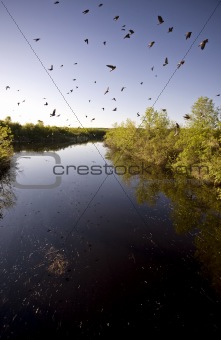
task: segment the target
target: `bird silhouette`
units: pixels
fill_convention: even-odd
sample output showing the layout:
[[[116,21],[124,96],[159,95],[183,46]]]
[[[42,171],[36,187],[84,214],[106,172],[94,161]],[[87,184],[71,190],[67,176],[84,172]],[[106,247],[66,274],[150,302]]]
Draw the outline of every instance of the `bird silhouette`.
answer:
[[[43,105],[47,106],[48,104],[48,102],[47,102]]]
[[[106,45],[106,41],[104,41],[103,44]]]
[[[184,35],[186,36],[186,40],[190,38],[192,33],[193,32],[188,32]]]
[[[89,11],[89,9],[87,9],[82,12],[83,14],[87,14]]]
[[[94,121],[95,119],[96,118],[92,118],[91,121]]]
[[[115,96],[114,98],[111,99],[115,101],[116,101],[116,100]]]
[[[186,114],[182,117],[185,117],[183,118],[187,120],[191,119],[190,115],[188,114]]]
[[[132,34],[134,34],[134,30],[130,29],[129,28],[129,33]]]
[[[118,15],[114,17],[113,20],[116,21],[119,19],[119,15]]]
[[[158,25],[163,23],[164,21],[162,17],[163,16],[158,15]]]
[[[101,3],[97,6],[99,7],[103,6],[103,3]]]
[[[140,115],[138,111],[137,113],[137,117],[141,116]]]
[[[107,87],[106,92],[105,90],[104,95],[108,93],[109,91],[109,87]]]
[[[6,86],[6,90],[11,88],[10,87],[10,86]]]
[[[166,56],[163,66],[166,66],[168,63],[168,58]]]
[[[88,44],[89,40],[87,39],[83,40]]]
[[[105,65],[111,69],[110,72],[116,69],[116,66],[112,65]]]
[[[127,87],[122,87],[121,90],[122,91]]]
[[[169,33],[173,31],[173,27],[169,27],[168,32]]]
[[[179,67],[185,63],[185,62],[186,61],[182,60],[177,64],[177,68],[181,68]]]
[[[206,39],[202,41],[198,46],[199,48],[200,46],[202,50],[203,50],[208,42],[208,39]]]
[[[155,41],[152,41],[148,44],[149,48],[152,47],[155,43]]]
[[[116,106],[112,111],[117,111],[117,110]]]
[[[37,42],[41,39],[39,38],[35,38],[32,40],[35,40]]]
[[[175,132],[174,136],[175,136],[179,133],[179,129],[180,127],[178,123],[176,122],[175,128]]]
[[[53,70],[53,65],[51,65],[51,68],[47,69],[51,71]]]
[[[154,66],[152,66],[151,68],[152,72],[154,70]]]
[[[124,38],[125,39],[126,38],[130,38],[130,33],[129,33],[125,35]]]
[[[218,96],[220,96],[220,94],[215,95]]]
[[[55,108],[52,113],[51,112],[50,117],[55,116],[56,110]]]
[[[54,4],[58,4],[59,2],[60,1],[55,1]]]

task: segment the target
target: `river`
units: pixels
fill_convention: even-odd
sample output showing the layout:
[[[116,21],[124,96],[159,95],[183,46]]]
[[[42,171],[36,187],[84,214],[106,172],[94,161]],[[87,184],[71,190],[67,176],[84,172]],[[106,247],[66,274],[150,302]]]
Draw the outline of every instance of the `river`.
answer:
[[[208,335],[212,338],[221,335],[221,242],[220,203],[213,190],[203,183],[188,180],[184,177],[172,178],[156,169],[147,170],[145,165],[132,162],[128,172],[128,165],[131,161],[122,159],[111,151],[100,142],[58,147],[52,149],[31,147],[15,152],[10,172],[0,181],[0,290],[1,294],[0,321],[1,339],[38,339],[42,336],[63,339],[112,339],[117,336],[145,338],[156,336]]]

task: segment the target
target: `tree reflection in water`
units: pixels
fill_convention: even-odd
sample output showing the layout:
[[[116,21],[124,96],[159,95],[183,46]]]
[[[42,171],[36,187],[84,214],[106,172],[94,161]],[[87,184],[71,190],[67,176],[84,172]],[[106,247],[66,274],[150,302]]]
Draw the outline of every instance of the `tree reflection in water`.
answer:
[[[218,189],[203,181],[194,179],[186,174],[175,174],[149,164],[143,164],[148,170],[138,174],[132,174],[128,171],[124,171],[125,173],[120,176],[124,182],[129,186],[135,186],[135,193],[138,204],[142,204],[155,205],[160,194],[164,194],[172,202],[171,217],[174,228],[177,234],[189,234],[194,236],[194,242],[196,247],[195,256],[197,260],[201,263],[201,272],[203,276],[207,277],[214,289],[221,295],[221,202]],[[142,170],[142,164],[140,161],[124,158],[119,152],[108,151],[106,156],[111,162],[114,168],[115,167],[123,164],[127,169],[131,166],[135,166]]]
[[[15,203],[16,198],[14,193],[13,190],[12,184],[13,180],[15,177],[15,169],[13,168],[14,169],[9,169],[5,171],[2,174],[0,171],[0,219],[2,219],[3,218],[4,210],[9,208],[13,206]]]

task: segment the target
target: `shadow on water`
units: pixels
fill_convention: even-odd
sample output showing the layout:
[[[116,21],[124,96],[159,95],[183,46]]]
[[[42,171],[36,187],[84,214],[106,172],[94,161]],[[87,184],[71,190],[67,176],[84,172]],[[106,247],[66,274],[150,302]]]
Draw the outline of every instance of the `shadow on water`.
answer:
[[[113,165],[115,176],[103,174],[99,176],[78,176],[74,173],[62,178],[61,186],[52,190],[15,190],[6,177],[4,188],[5,197],[0,202],[5,202],[0,208],[8,213],[0,220],[2,224],[0,244],[1,272],[0,282],[1,298],[1,339],[38,339],[42,335],[62,339],[111,339],[115,336],[147,338],[156,335],[166,336],[199,335],[221,336],[220,316],[221,312],[221,239],[220,202],[217,198],[216,190],[205,183],[177,174],[165,173],[161,169],[127,159],[122,159],[119,154],[103,147],[102,151],[107,163]],[[104,161],[95,156],[92,143],[69,147],[58,147],[47,149],[34,149],[27,147],[26,151],[55,151],[59,153],[63,164],[70,159],[81,164],[100,164]]]

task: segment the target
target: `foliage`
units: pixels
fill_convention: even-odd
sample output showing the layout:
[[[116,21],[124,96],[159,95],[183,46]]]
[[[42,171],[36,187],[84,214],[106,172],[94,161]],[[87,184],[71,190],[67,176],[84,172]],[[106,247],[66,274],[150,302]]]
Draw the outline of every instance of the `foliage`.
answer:
[[[115,124],[114,128],[106,133],[105,140],[106,145],[121,152],[121,154],[128,155],[135,159],[142,160],[166,169],[171,169],[176,173],[178,169],[182,169],[186,175],[202,179],[213,183],[217,186],[221,186],[221,155],[220,151],[221,141],[221,112],[220,108],[215,108],[213,101],[206,97],[200,97],[193,105],[185,127],[176,127],[176,123],[169,120],[166,111],[159,111],[155,110],[151,107],[147,108],[141,122],[140,126],[137,128],[134,123],[128,120],[120,125]]]
[[[1,126],[0,124],[0,172],[4,171],[9,165],[12,154],[13,156],[12,140],[12,136],[10,128],[6,126]]]

